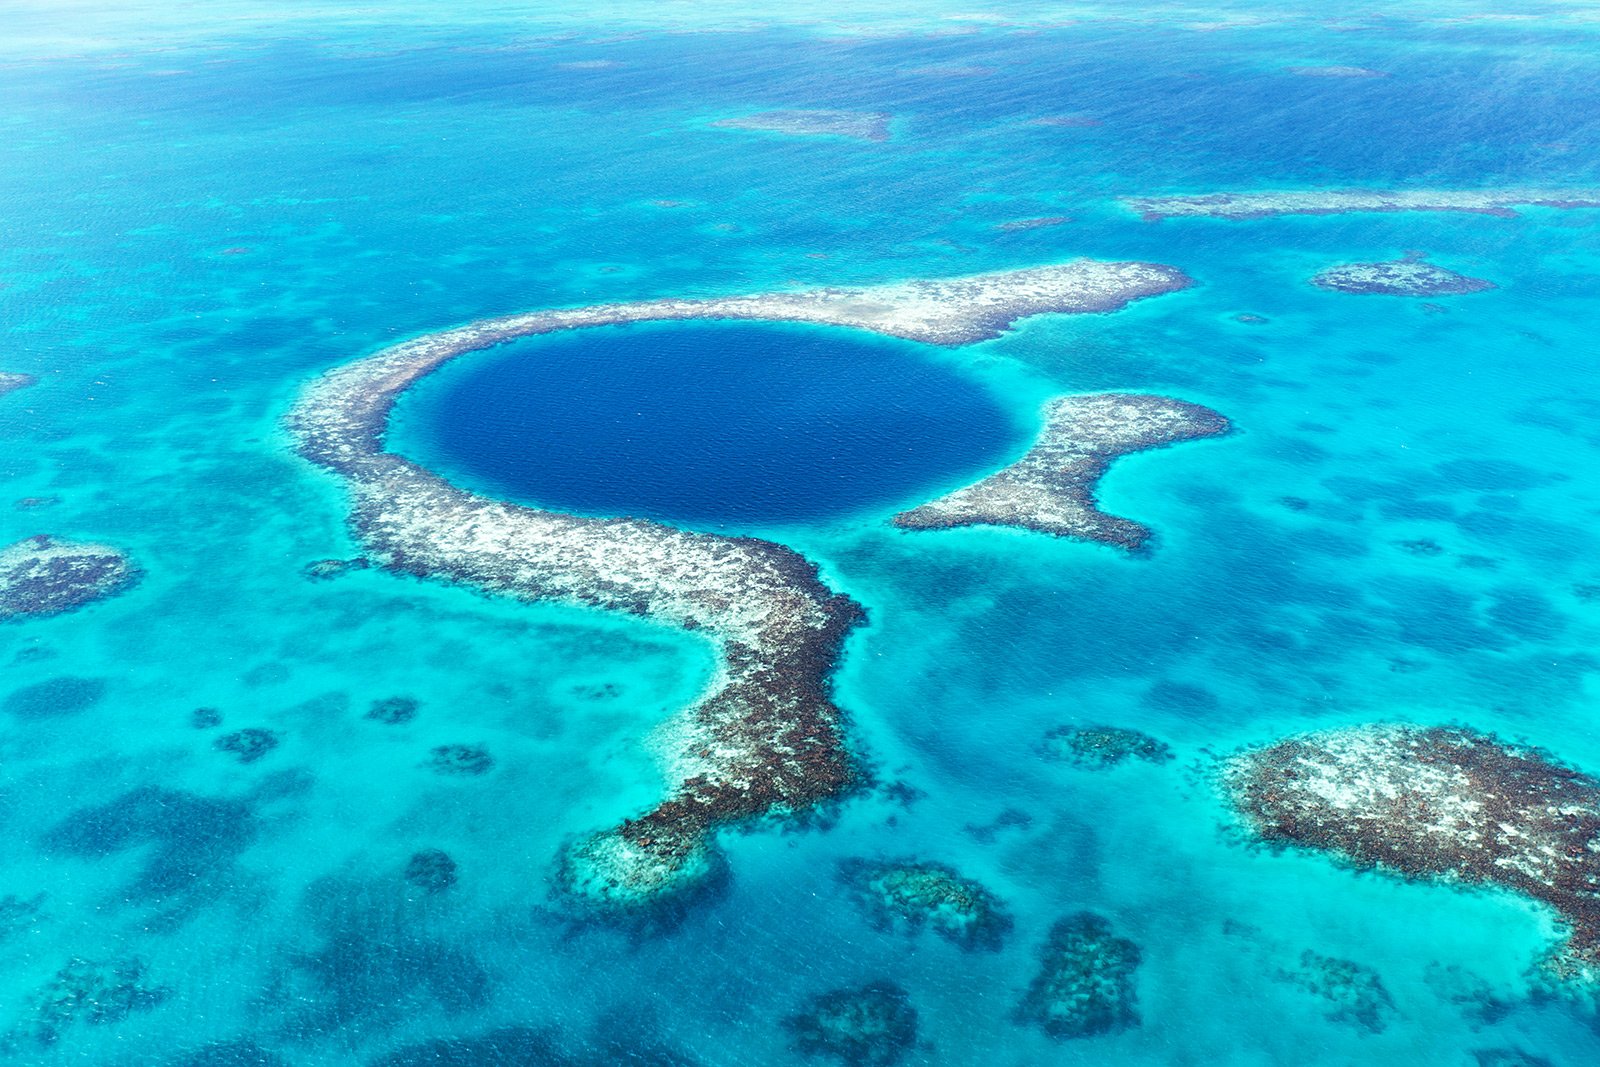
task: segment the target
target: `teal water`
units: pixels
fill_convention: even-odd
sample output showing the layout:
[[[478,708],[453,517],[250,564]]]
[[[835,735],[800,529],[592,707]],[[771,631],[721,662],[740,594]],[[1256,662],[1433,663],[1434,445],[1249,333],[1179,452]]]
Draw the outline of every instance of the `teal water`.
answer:
[[[1182,13],[1000,9],[987,21],[867,7],[789,15],[625,11],[614,24],[518,5],[346,12],[238,4],[182,18],[131,4],[25,8],[1,43],[0,366],[41,380],[0,400],[0,544],[40,532],[122,545],[145,571],[135,590],[75,614],[0,627],[0,824],[11,843],[0,884],[0,1029],[35,1025],[39,992],[70,960],[140,961],[159,1002],[8,1047],[15,1063],[370,1063],[430,1041],[457,1041],[454,1063],[516,1062],[514,1027],[549,1029],[589,1063],[799,1064],[777,1022],[822,990],[888,977],[908,991],[925,1041],[904,1063],[1480,1064],[1483,1049],[1517,1049],[1571,1067],[1600,1052],[1593,1007],[1535,996],[1525,972],[1554,933],[1548,916],[1515,899],[1352,875],[1316,858],[1256,854],[1232,839],[1204,772],[1211,754],[1299,729],[1388,718],[1462,722],[1532,740],[1595,772],[1600,412],[1593,363],[1600,211],[1139,222],[1113,196],[1265,187],[1600,185],[1595,38],[1579,7],[1521,4],[1506,21],[1466,4],[1423,5],[1381,17],[1329,4],[1310,17],[1249,3]],[[888,280],[1034,265],[1084,255],[1172,263],[1199,285],[1110,315],[1039,318],[990,343],[915,356],[1026,428],[1047,396],[1112,388],[1168,392],[1224,411],[1238,434],[1120,461],[1102,487],[1102,503],[1158,532],[1147,559],[1000,529],[903,534],[885,524],[893,492],[828,515],[750,523],[810,557],[870,614],[847,646],[837,691],[865,757],[921,799],[855,798],[825,828],[724,835],[732,883],[672,931],[651,939],[566,922],[549,906],[550,876],[562,842],[645,809],[661,794],[648,731],[705,688],[715,664],[703,641],[624,617],[516,604],[369,570],[311,582],[305,564],[353,555],[340,487],[292,455],[279,420],[307,378],[401,338],[483,317],[548,306]],[[1053,920],[1089,907],[1142,946],[1139,1029],[1059,1045],[1010,1018]],[[838,860],[910,856],[952,864],[1003,897],[1017,920],[1002,952],[968,955],[933,936],[875,931],[833,880]],[[1305,280],[1332,263],[1394,258],[1410,248],[1500,288],[1434,303],[1323,292]],[[1171,742],[1178,759],[1095,774],[1040,760],[1034,746],[1052,726],[1089,721],[1138,727]],[[1373,968],[1396,1005],[1380,1034],[1328,1017],[1330,1004],[1277,977],[1308,948]],[[881,144],[713,129],[717,118],[777,106],[891,111],[893,138]],[[1489,1018],[1439,995],[1434,964],[1480,975],[1506,1008]],[[402,878],[409,855],[428,847],[451,854],[458,883],[428,896]],[[440,776],[428,753],[450,744],[483,746],[494,766],[481,777]],[[280,744],[251,764],[213,747],[219,732],[272,729]],[[1338,64],[1381,69],[1386,79],[1306,78],[1287,67]],[[374,700],[414,698],[410,723],[369,720]],[[1062,214],[1072,223],[1008,232],[998,223]],[[221,728],[195,729],[198,707],[218,709]],[[1034,125],[1065,114],[1099,125]]]

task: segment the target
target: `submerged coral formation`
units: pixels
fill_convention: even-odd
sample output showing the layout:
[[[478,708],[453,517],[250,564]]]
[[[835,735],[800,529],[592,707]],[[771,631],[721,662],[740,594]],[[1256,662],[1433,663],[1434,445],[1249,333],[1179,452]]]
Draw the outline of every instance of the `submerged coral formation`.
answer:
[[[105,1025],[119,1023],[135,1012],[149,1011],[167,997],[171,990],[147,981],[144,962],[135,958],[105,963],[75,957],[58,971],[50,981],[32,997],[26,1017],[8,1037],[7,1045],[30,1039],[40,1045],[54,1045],[74,1024]]]
[[[0,620],[25,616],[47,616],[63,613],[123,591],[134,581],[138,573],[123,551],[107,545],[67,541],[38,534],[0,549]]]
[[[433,747],[429,755],[428,766],[437,773],[460,776],[480,776],[492,769],[494,761],[487,749],[480,745],[450,744]]]
[[[840,880],[874,925],[883,930],[903,927],[914,933],[926,925],[938,935],[965,950],[999,951],[1013,922],[1000,899],[978,883],[941,864],[924,862],[882,862],[853,859],[840,863]]]
[[[711,124],[716,127],[775,132],[802,136],[833,135],[871,141],[888,140],[890,115],[886,113],[839,110],[805,110],[791,109],[769,111],[716,121]]]
[[[1211,409],[1172,398],[1140,394],[1101,394],[1058,398],[1045,407],[1046,424],[1033,448],[1019,460],[985,479],[894,517],[895,526],[911,529],[938,529],[971,525],[1013,526],[1061,536],[1096,541],[1133,550],[1143,547],[1151,532],[1139,523],[1100,512],[1095,501],[1095,487],[1113,459],[1128,453],[1226,433],[1229,420]]]
[[[783,1020],[783,1028],[789,1032],[795,1050],[806,1056],[832,1058],[847,1067],[892,1067],[917,1045],[917,1013],[904,989],[888,981],[877,981],[861,987],[834,990],[812,998],[805,1010]]]
[[[1136,997],[1135,977],[1142,953],[1133,941],[1117,936],[1108,919],[1087,911],[1059,920],[1053,927],[1042,953],[1039,971],[1032,980],[1016,1013],[1019,1021],[1041,1027],[1048,1036],[1059,1040],[1088,1037],[1115,1032],[1139,1025]]]
[[[1343,190],[1231,193],[1123,198],[1122,203],[1149,221],[1178,217],[1208,217],[1239,220],[1295,214],[1326,215],[1359,212],[1451,211],[1512,217],[1517,207],[1534,206],[1557,208],[1600,207],[1600,190],[1505,189],[1497,190],[1410,190],[1348,189]]]
[[[1422,253],[1409,253],[1399,260],[1379,262],[1345,264],[1323,270],[1311,278],[1311,283],[1321,288],[1349,294],[1424,297],[1467,294],[1497,288],[1492,282],[1463,275],[1428,263]]]
[[[0,372],[0,397],[8,393],[35,384],[36,380],[33,376],[21,373],[7,372]]]
[[[442,892],[455,884],[457,880],[457,864],[446,852],[435,848],[419,850],[409,858],[403,876],[407,882],[431,894]]]
[[[1048,731],[1040,745],[1040,752],[1047,760],[1066,763],[1086,769],[1104,769],[1118,765],[1130,758],[1155,763],[1172,759],[1172,752],[1167,744],[1149,735],[1130,728],[1100,725],[1081,727],[1061,726]]]
[[[1100,312],[1191,284],[1180,272],[1157,264],[1078,261],[1056,266],[946,280],[702,300],[673,300],[539,312],[482,322],[409,340],[328,373],[309,387],[288,418],[302,455],[342,476],[353,495],[352,526],[371,558],[397,572],[455,581],[529,601],[554,600],[628,612],[709,635],[722,650],[718,682],[708,696],[661,727],[656,736],[670,791],[658,808],[609,831],[573,843],[561,865],[563,885],[591,903],[616,907],[653,901],[712,871],[707,835],[719,824],[803,809],[841,793],[855,776],[828,683],[843,637],[863,614],[857,604],[822,585],[815,565],[788,548],[760,540],[691,532],[640,519],[587,519],[476,497],[383,448],[391,406],[406,388],[452,358],[526,336],[609,324],[662,320],[727,319],[796,321],[855,327],[932,344],[961,345],[997,335],[1019,317],[1049,312]]]
[[[1381,724],[1346,728],[1294,737],[1237,754],[1223,765],[1221,780],[1226,795],[1256,838],[1272,844],[1301,846],[1331,854],[1358,867],[1383,869],[1410,878],[1502,886],[1552,906],[1567,926],[1567,939],[1546,963],[1553,976],[1588,982],[1600,981],[1600,854],[1592,845],[1600,835],[1600,782],[1554,761],[1545,753],[1464,728]]]
[[[275,732],[262,728],[251,727],[232,732],[216,739],[213,746],[221,751],[234,755],[240,763],[249,764],[257,761],[279,745],[279,737]]]
[[[413,698],[398,696],[375,700],[370,706],[364,718],[388,725],[402,725],[414,719],[420,707],[420,702]]]
[[[1372,1033],[1382,1032],[1395,1012],[1393,1000],[1376,972],[1353,961],[1326,956],[1308,949],[1302,953],[1297,969],[1279,971],[1278,977],[1330,1002],[1326,1015],[1332,1021],[1353,1023]]]

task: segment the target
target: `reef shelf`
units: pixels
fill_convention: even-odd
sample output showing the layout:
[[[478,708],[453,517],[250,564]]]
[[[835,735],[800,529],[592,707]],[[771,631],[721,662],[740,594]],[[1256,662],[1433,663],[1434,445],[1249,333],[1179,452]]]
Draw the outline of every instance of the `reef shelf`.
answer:
[[[1148,221],[1186,217],[1208,217],[1235,220],[1257,219],[1283,215],[1329,215],[1359,212],[1451,211],[1514,217],[1518,207],[1583,208],[1600,207],[1600,190],[1505,189],[1501,190],[1382,190],[1350,189],[1231,193],[1122,198],[1122,203]]]
[[[1504,887],[1555,908],[1568,929],[1565,942],[1544,962],[1551,975],[1592,986],[1600,977],[1600,852],[1600,783],[1551,759],[1546,753],[1464,728],[1381,724],[1346,728],[1293,737],[1237,754],[1223,764],[1220,783],[1253,837],[1270,844],[1301,847],[1330,854],[1360,868],[1377,868],[1411,879]]]
[[[1358,295],[1392,295],[1414,297],[1427,297],[1468,294],[1497,288],[1493,282],[1464,275],[1426,262],[1422,253],[1410,253],[1398,260],[1377,262],[1343,264],[1323,270],[1310,278],[1311,284],[1327,290]]]
[[[44,535],[35,535],[0,549],[0,621],[23,617],[45,617],[70,611],[121,592],[135,581],[139,572],[122,551],[112,546],[63,540]]]
[[[658,808],[567,848],[558,877],[572,898],[610,910],[657,901],[691,888],[716,868],[708,837],[717,825],[805,809],[845,791],[856,775],[828,683],[845,634],[864,615],[859,605],[823,585],[815,565],[787,547],[757,539],[692,532],[637,518],[588,519],[475,496],[384,448],[390,410],[404,390],[449,360],[527,336],[611,324],[668,320],[773,320],[849,326],[942,346],[957,346],[996,336],[1019,317],[1049,312],[1102,312],[1192,284],[1176,269],[1149,263],[1080,260],[1060,265],[937,281],[910,281],[869,288],[835,288],[705,300],[668,300],[543,311],[488,320],[407,340],[328,372],[306,387],[286,422],[303,457],[340,475],[352,498],[351,525],[367,556],[394,571],[470,585],[490,594],[619,610],[708,635],[721,647],[721,669],[706,696],[659,728],[654,740],[670,790]]]
[[[770,111],[716,121],[710,124],[715,127],[772,132],[803,136],[837,136],[876,142],[888,140],[890,115],[886,113],[837,110],[791,110]]]
[[[1096,504],[1095,487],[1113,459],[1129,453],[1227,433],[1229,420],[1211,409],[1173,398],[1141,394],[1098,394],[1057,398],[1046,405],[1046,425],[1031,450],[1015,463],[980,481],[893,517],[894,525],[908,529],[938,529],[975,525],[1009,526],[1138,550],[1151,534],[1142,524],[1102,512]]]

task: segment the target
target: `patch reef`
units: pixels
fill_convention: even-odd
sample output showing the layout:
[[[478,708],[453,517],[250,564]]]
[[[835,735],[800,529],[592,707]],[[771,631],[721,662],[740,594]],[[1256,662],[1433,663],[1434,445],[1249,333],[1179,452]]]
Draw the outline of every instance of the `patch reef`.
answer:
[[[1103,513],[1096,505],[1094,489],[1113,459],[1129,453],[1228,432],[1228,420],[1213,410],[1177,399],[1141,394],[1104,394],[1058,398],[1045,407],[1046,424],[1033,448],[1019,460],[986,479],[893,517],[896,526],[911,529],[937,529],[981,524],[1017,527],[1061,536],[1096,541],[1133,550],[1143,547],[1151,532],[1137,522]]]
[[[1101,312],[1191,284],[1172,267],[1082,260],[1062,265],[956,279],[706,300],[669,300],[545,311],[488,320],[415,338],[328,372],[306,389],[287,419],[302,456],[340,475],[352,493],[352,527],[373,560],[401,572],[464,583],[493,594],[614,609],[707,634],[721,645],[721,670],[708,694],[663,726],[657,737],[669,784],[668,797],[652,811],[571,845],[562,863],[561,881],[576,899],[606,910],[654,901],[691,888],[715,867],[709,836],[721,824],[804,809],[845,790],[854,776],[839,710],[830,700],[829,679],[845,634],[863,616],[860,607],[822,584],[816,566],[785,546],[754,539],[689,532],[640,518],[581,518],[474,496],[384,448],[384,434],[391,409],[403,391],[450,359],[528,336],[609,324],[669,320],[774,320],[848,326],[937,345],[957,346],[996,336],[1019,317],[1048,312]]]
[[[1551,760],[1542,752],[1462,728],[1380,724],[1301,735],[1237,754],[1224,764],[1221,780],[1226,795],[1255,836],[1266,842],[1323,851],[1359,867],[1383,869],[1409,878],[1503,887],[1551,905],[1567,926],[1567,939],[1545,963],[1552,976],[1593,984],[1600,974],[1600,782]]]

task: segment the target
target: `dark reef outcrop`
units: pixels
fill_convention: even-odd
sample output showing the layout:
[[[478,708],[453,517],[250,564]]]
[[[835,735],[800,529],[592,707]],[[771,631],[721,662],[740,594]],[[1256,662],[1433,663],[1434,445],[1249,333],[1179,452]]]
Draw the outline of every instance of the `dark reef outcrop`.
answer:
[[[240,763],[247,764],[255,762],[265,756],[280,744],[279,737],[274,731],[253,727],[234,731],[216,739],[213,746],[219,750],[233,755]]]
[[[59,614],[117,594],[133,583],[138,572],[123,552],[111,546],[62,540],[38,534],[0,549],[0,621],[27,616],[40,617]]]
[[[365,715],[366,719],[389,725],[402,725],[410,722],[415,718],[421,703],[412,697],[394,696],[373,701]]]
[[[1119,765],[1130,759],[1154,763],[1166,762],[1172,758],[1172,752],[1167,744],[1147,734],[1129,728],[1099,725],[1081,727],[1061,726],[1048,731],[1038,748],[1045,759],[1087,769],[1105,769]]]
[[[942,938],[965,950],[999,951],[1012,927],[1012,919],[1000,899],[980,884],[963,876],[947,865],[915,861],[889,862],[854,859],[840,863],[839,879],[876,928],[887,930],[902,929],[913,933],[926,926]]]
[[[1309,279],[1317,287],[1342,293],[1364,295],[1392,295],[1414,297],[1430,297],[1468,294],[1497,288],[1494,283],[1460,274],[1428,263],[1422,253],[1409,253],[1399,260],[1378,262],[1345,264],[1325,269]]]
[[[1031,450],[1015,463],[980,481],[894,517],[894,525],[910,529],[937,529],[973,525],[1013,526],[1060,536],[1095,541],[1134,550],[1141,548],[1151,534],[1145,526],[1098,510],[1094,489],[1113,459],[1129,453],[1227,433],[1229,420],[1211,409],[1176,399],[1142,394],[1100,394],[1057,398],[1045,407],[1046,425]]]
[[[443,775],[474,777],[483,775],[493,768],[494,760],[485,747],[480,745],[448,744],[434,747],[430,752],[428,763],[429,768]]]
[[[1273,845],[1298,846],[1330,854],[1359,868],[1376,868],[1409,878],[1506,888],[1550,905],[1564,922],[1567,938],[1544,963],[1551,977],[1594,985],[1600,974],[1600,783],[1537,750],[1465,728],[1382,724],[1344,728],[1294,737],[1237,754],[1222,766],[1223,791],[1255,838]]]
[[[406,882],[431,894],[443,892],[456,884],[458,877],[458,865],[445,851],[434,848],[419,850],[410,857],[403,873]]]
[[[1040,966],[1017,1010],[1017,1021],[1038,1026],[1051,1038],[1063,1040],[1107,1034],[1139,1026],[1135,979],[1142,953],[1135,943],[1116,934],[1108,920],[1088,911],[1059,920],[1052,928],[1041,956]]]
[[[796,1051],[807,1057],[833,1059],[847,1067],[892,1067],[916,1047],[918,1016],[905,990],[889,981],[877,981],[861,987],[832,990],[812,998],[803,1011],[782,1020]]]
[[[721,670],[710,693],[652,735],[668,781],[668,795],[653,811],[572,843],[560,863],[562,886],[604,910],[649,903],[713,872],[710,837],[716,826],[809,809],[844,792],[856,778],[840,710],[831,702],[830,679],[843,639],[863,615],[858,605],[822,584],[816,565],[784,546],[760,540],[685,531],[656,522],[627,518],[598,519],[544,511],[476,496],[384,449],[384,433],[395,400],[412,384],[451,359],[516,339],[551,332],[630,322],[715,319],[794,321],[860,328],[931,344],[957,346],[996,336],[1020,317],[1049,312],[1102,312],[1191,284],[1179,271],[1153,264],[1079,261],[1056,266],[946,280],[701,300],[671,300],[538,312],[485,321],[408,340],[328,373],[309,386],[287,419],[302,456],[340,475],[353,497],[352,527],[368,558],[394,572],[467,584],[487,593],[618,610],[705,634],[721,648]]]

